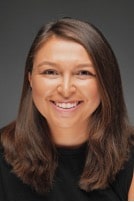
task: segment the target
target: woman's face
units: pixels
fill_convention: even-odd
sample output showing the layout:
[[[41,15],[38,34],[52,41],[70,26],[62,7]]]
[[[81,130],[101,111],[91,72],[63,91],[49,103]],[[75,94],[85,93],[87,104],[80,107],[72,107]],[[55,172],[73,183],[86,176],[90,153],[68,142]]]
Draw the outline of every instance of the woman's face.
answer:
[[[83,46],[78,43],[53,36],[39,49],[35,57],[33,65],[33,70],[31,74],[29,72],[29,78],[30,84],[32,88],[32,92],[33,100],[36,106],[39,111],[46,119],[50,127],[61,127],[59,128],[75,127],[79,126],[83,127],[87,127],[92,114],[97,108],[100,103],[100,97],[97,84],[96,73],[91,60],[87,52]]]

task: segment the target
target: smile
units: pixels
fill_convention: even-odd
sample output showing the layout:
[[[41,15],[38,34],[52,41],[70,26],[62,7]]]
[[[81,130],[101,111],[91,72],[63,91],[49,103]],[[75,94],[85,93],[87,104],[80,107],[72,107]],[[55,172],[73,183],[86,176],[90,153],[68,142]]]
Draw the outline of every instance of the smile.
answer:
[[[52,103],[56,105],[56,107],[63,109],[71,109],[76,108],[81,102],[82,104],[82,101],[72,102],[59,102],[51,101]]]

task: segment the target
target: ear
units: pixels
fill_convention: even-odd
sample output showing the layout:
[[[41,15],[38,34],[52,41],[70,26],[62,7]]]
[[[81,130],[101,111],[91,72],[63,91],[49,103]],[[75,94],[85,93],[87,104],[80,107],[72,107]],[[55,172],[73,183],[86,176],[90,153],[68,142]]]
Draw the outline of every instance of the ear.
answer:
[[[28,75],[28,79],[31,87],[32,89],[32,82],[31,73],[29,71]]]

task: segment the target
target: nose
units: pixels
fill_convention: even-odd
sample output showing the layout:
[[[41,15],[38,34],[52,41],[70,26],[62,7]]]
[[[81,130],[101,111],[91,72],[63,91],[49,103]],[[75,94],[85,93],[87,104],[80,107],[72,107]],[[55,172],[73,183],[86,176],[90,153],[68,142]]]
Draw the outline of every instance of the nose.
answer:
[[[73,81],[73,79],[68,76],[64,76],[64,77],[61,82],[58,86],[57,91],[58,89],[58,93],[62,95],[63,97],[67,98],[74,94],[76,91],[76,87]]]

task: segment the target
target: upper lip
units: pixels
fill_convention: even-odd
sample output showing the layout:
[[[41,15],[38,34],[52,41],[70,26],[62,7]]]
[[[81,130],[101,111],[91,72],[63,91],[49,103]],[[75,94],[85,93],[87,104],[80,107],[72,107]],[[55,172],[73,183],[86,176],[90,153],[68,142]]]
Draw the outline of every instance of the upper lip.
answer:
[[[78,103],[83,101],[81,100],[50,100],[51,102],[58,103]]]

